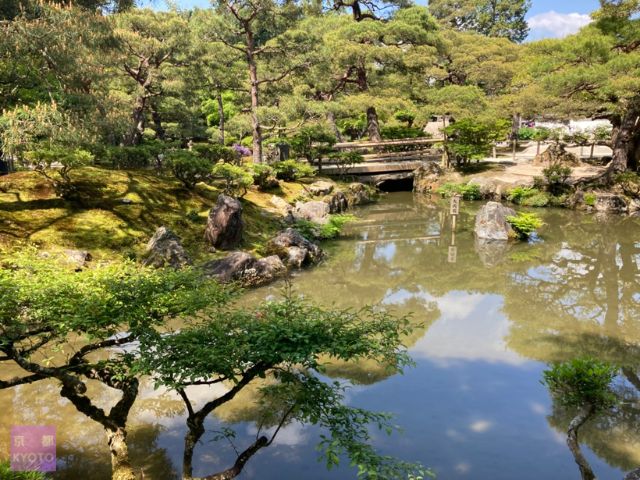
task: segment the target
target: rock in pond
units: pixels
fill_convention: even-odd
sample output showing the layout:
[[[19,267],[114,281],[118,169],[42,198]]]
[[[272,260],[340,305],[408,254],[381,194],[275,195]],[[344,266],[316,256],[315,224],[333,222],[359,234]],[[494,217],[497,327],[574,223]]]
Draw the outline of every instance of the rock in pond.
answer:
[[[246,252],[239,251],[231,253],[224,258],[208,262],[203,267],[206,276],[212,277],[223,283],[238,282],[244,286],[253,287],[266,284],[280,277],[286,273],[286,268],[280,258],[276,255],[258,259]]]
[[[267,248],[268,252],[277,255],[286,264],[295,268],[300,268],[304,266],[317,263],[323,258],[324,254],[318,245],[311,242],[294,229],[288,228],[269,241]]]
[[[180,238],[168,228],[162,226],[157,229],[147,245],[146,256],[143,262],[144,265],[159,268],[167,266],[177,269],[192,263],[191,259],[182,246]]]
[[[229,250],[235,248],[241,243],[244,229],[244,223],[242,217],[242,206],[239,200],[223,194],[219,194],[217,201],[216,206],[210,210],[204,237],[213,247],[225,250]]]
[[[515,216],[516,212],[512,209],[504,206],[497,202],[489,202],[483,206],[476,216],[475,227],[474,231],[477,238],[482,240],[493,241],[506,241],[514,235],[512,227],[505,219],[509,216]]]

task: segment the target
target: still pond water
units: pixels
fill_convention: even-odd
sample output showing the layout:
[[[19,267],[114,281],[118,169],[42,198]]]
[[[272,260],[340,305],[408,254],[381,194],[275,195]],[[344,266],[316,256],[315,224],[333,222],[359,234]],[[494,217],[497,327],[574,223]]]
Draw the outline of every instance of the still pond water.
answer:
[[[606,219],[563,210],[542,210],[545,225],[537,242],[500,247],[478,245],[473,238],[473,220],[480,203],[464,204],[453,233],[447,205],[401,192],[386,195],[380,203],[358,210],[359,221],[349,226],[344,237],[328,246],[329,259],[318,268],[299,273],[293,280],[295,290],[319,303],[344,307],[382,304],[400,314],[410,313],[418,328],[406,342],[417,365],[401,375],[392,375],[372,364],[329,366],[329,377],[347,379],[354,385],[347,392],[349,404],[393,413],[402,431],[389,436],[375,434],[375,443],[380,451],[430,466],[440,479],[510,480],[579,479],[579,472],[563,440],[571,414],[554,405],[540,380],[547,363],[586,354],[629,366],[615,384],[621,402],[617,408],[590,421],[580,433],[588,459],[600,479],[622,479],[624,473],[640,465],[640,219],[613,217]],[[108,455],[102,431],[59,398],[54,384],[42,384],[0,393],[0,452],[6,452],[8,427],[12,424],[56,424],[58,431],[59,479],[108,479]],[[132,458],[148,479],[178,479],[185,430],[182,403],[168,393],[147,388],[132,413],[130,440]],[[281,432],[275,444],[259,453],[248,465],[240,478],[265,480],[288,479],[354,479],[355,471],[347,466],[328,472],[317,461],[318,430],[292,423]],[[209,433],[223,420],[236,424],[238,448],[249,444],[256,431],[252,407],[252,391],[247,391],[208,424]],[[233,454],[230,445],[211,443],[215,434],[210,433],[196,452],[197,475],[228,467]],[[250,292],[244,301],[252,302],[279,295],[283,285],[274,285]]]

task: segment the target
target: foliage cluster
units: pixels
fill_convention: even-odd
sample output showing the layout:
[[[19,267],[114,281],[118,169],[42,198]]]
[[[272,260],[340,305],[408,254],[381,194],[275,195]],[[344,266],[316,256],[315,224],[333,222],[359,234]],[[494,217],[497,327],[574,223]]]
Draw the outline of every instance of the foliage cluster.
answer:
[[[562,405],[574,408],[579,408],[590,405],[599,410],[608,408],[614,404],[616,398],[611,389],[611,384],[617,373],[617,368],[605,362],[590,357],[580,357],[567,362],[557,363],[543,373],[543,382]]]
[[[346,224],[355,220],[355,216],[348,214],[337,214],[333,215],[330,215],[326,224],[320,224],[306,220],[297,220],[294,228],[299,231],[302,235],[310,240],[325,240],[337,238]]]
[[[511,225],[518,238],[525,240],[527,239],[540,228],[544,225],[539,216],[533,213],[518,212],[517,216],[509,216],[506,218],[507,222]]]
[[[465,183],[461,184],[451,183],[446,183],[437,188],[436,192],[446,198],[452,197],[457,194],[462,196],[463,200],[478,200],[482,199],[482,194],[479,185],[474,183]]]

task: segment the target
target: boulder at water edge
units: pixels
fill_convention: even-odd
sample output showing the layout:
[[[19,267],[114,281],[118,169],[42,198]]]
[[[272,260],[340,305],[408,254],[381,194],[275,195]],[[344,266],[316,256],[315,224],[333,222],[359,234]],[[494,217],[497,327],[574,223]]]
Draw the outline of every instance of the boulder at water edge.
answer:
[[[268,252],[279,256],[285,264],[297,268],[319,262],[324,255],[322,250],[315,244],[309,241],[294,229],[288,228],[269,241],[267,248]]]
[[[212,277],[223,283],[234,282],[238,282],[244,286],[249,287],[253,287],[267,284],[286,273],[286,267],[277,255],[273,255],[265,258],[257,259],[246,252],[239,251],[231,253],[224,258],[206,263],[203,267],[206,276]]]
[[[305,220],[320,224],[325,224],[329,221],[330,207],[328,204],[322,201],[311,201],[303,203],[298,202],[292,213],[295,220]]]
[[[244,229],[244,223],[242,219],[242,206],[239,200],[223,194],[219,194],[217,201],[216,206],[210,210],[204,237],[213,247],[225,250],[229,250],[235,248],[241,243]]]
[[[150,240],[147,245],[146,256],[143,262],[144,265],[159,268],[167,266],[177,269],[192,263],[191,259],[184,249],[178,236],[169,229],[161,225],[156,231]]]
[[[514,235],[513,229],[506,219],[507,217],[516,215],[516,212],[512,209],[504,206],[497,202],[489,202],[483,206],[476,216],[475,227],[474,231],[477,238],[481,240],[492,241],[506,241]]]

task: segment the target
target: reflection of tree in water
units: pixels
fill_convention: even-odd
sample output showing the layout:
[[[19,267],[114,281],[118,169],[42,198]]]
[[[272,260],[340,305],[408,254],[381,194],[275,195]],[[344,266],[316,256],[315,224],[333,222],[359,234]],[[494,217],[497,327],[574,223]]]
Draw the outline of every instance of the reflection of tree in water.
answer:
[[[638,266],[640,262],[640,247],[634,243],[632,234],[639,228],[636,219],[618,218],[599,222],[589,217],[580,217],[583,221],[562,227],[557,224],[554,238],[562,238],[562,245],[548,262],[512,276],[511,285],[505,297],[504,311],[513,322],[508,341],[510,346],[520,353],[540,361],[563,360],[585,354],[620,364],[638,365],[638,355],[629,356],[640,344],[640,299],[638,286],[640,281]]]
[[[111,479],[111,465],[108,447],[104,441],[104,433],[101,427],[80,414],[69,402],[59,398],[59,386],[54,382],[42,382],[36,385],[25,385],[0,392],[0,404],[4,406],[0,413],[0,425],[27,424],[52,425],[56,427],[58,468],[54,478],[62,480],[75,480],[86,477],[86,472],[91,472],[91,480]],[[158,439],[164,429],[160,424],[148,423],[136,423],[135,418],[143,412],[160,419],[182,413],[183,408],[180,400],[163,395],[151,394],[151,386],[143,390],[141,397],[135,405],[127,441],[135,471],[143,471],[147,478],[172,480],[178,476],[165,449],[158,446]],[[90,389],[99,388],[103,391],[103,401],[108,403],[113,400],[114,391],[90,381],[88,385]],[[0,452],[4,456],[8,456],[8,452]]]
[[[585,444],[598,456],[606,460],[608,464],[629,472],[640,465],[640,435],[638,431],[638,425],[640,425],[640,391],[628,381],[620,379],[615,384],[614,391],[619,401],[615,407],[599,414],[588,421],[580,430],[579,438],[581,443]],[[575,409],[569,409],[559,406],[554,402],[552,413],[548,418],[549,424],[559,432],[564,435],[567,430],[569,423],[576,413]]]

